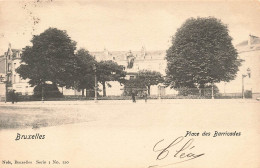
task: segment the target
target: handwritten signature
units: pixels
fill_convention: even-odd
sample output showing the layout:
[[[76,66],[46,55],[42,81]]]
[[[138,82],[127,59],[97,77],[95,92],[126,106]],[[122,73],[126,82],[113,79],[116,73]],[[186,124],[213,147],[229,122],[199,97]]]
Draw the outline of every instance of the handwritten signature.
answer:
[[[163,160],[170,156],[170,155],[177,159],[177,161],[175,162],[164,165],[157,165],[149,166],[149,168],[156,167],[163,167],[171,165],[189,161],[200,157],[204,155],[205,155],[205,153],[197,154],[190,152],[195,146],[193,145],[192,144],[194,140],[195,139],[189,139],[185,144],[184,138],[182,135],[174,140],[168,145],[165,146],[167,147],[160,147],[158,146],[162,146],[164,139],[161,140],[154,145],[153,150],[155,152],[159,153],[156,158],[156,160]],[[177,144],[180,144],[183,143],[179,149],[175,146],[177,146]],[[177,150],[174,150],[174,147],[177,148]],[[170,148],[171,150],[171,155],[170,152]]]

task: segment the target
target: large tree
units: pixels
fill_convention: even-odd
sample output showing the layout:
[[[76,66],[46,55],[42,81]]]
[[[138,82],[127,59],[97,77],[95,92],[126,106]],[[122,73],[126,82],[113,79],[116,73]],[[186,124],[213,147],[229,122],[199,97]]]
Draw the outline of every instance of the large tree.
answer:
[[[108,61],[102,61],[98,62],[96,66],[97,66],[96,70],[97,80],[102,84],[103,88],[103,95],[105,98],[106,94],[106,84],[110,87],[111,85],[107,82],[112,81],[117,81],[121,83],[125,82],[124,81],[124,78],[126,74],[125,70],[124,72],[124,67],[121,65],[119,65],[115,62],[110,60]]]
[[[29,82],[32,86],[40,85],[44,85],[48,80],[55,84],[62,86],[66,86],[69,87],[74,85],[75,56],[74,52],[76,49],[76,42],[72,41],[71,38],[67,35],[66,31],[59,30],[56,28],[49,28],[39,35],[34,36],[31,41],[33,46],[26,46],[23,50],[21,58],[22,63],[17,71],[23,79],[30,79]]]
[[[142,83],[146,86],[148,91],[148,95],[150,95],[150,86],[152,85],[156,85],[160,83],[164,82],[164,80],[161,73],[156,71],[144,70],[140,70],[142,71],[139,71],[136,77],[138,79],[140,79],[136,81],[142,81]]]
[[[167,58],[167,84],[173,88],[190,87],[204,88],[207,84],[211,84],[223,81],[227,82],[234,79],[238,70],[239,62],[237,59],[238,54],[232,43],[232,39],[229,34],[228,27],[219,20],[215,18],[210,17],[208,18],[190,18],[178,29],[175,35],[172,39],[172,46],[167,51],[166,60]]]
[[[75,74],[76,72],[75,79],[75,85],[76,89],[82,90],[82,96],[84,95],[84,91],[86,88],[86,97],[87,95],[87,90],[94,90],[95,83],[94,74],[94,70],[93,68],[94,64],[98,64],[97,63],[95,59],[88,51],[84,49],[81,49],[76,52],[76,59]]]

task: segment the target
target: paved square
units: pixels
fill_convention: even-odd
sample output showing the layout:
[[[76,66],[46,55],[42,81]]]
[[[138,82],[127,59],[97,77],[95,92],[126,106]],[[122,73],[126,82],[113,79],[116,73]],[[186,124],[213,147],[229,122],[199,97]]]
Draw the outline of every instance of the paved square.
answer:
[[[27,123],[27,125],[21,125],[21,128],[1,128],[0,133],[1,150],[0,155],[1,160],[23,160],[27,157],[29,161],[43,160],[50,161],[56,160],[60,162],[65,161],[69,161],[69,165],[59,164],[42,165],[38,164],[16,165],[10,166],[2,164],[0,167],[56,167],[69,167],[82,168],[88,167],[92,168],[99,167],[119,168],[126,167],[138,167],[143,168],[151,166],[160,167],[160,166],[185,168],[190,167],[198,168],[204,167],[219,168],[242,167],[259,168],[260,162],[259,157],[260,149],[257,147],[260,140],[259,117],[260,102],[255,100],[197,100],[151,100],[146,103],[140,99],[136,104],[129,101],[101,101],[96,104],[91,101],[65,102],[21,102],[15,105],[7,104],[1,104],[0,109],[1,126],[10,122],[16,123],[15,127],[23,123]],[[204,154],[203,156],[184,162],[180,162],[187,159],[180,158],[180,153],[176,155],[176,151],[181,149],[187,142],[191,143],[189,147],[183,151],[186,155],[190,153],[197,154]],[[168,156],[161,160],[155,160],[160,153],[159,149],[166,147],[179,137],[183,137],[183,140],[168,149]],[[15,140],[18,133],[22,135],[37,134],[45,135],[45,139],[25,139]],[[184,137],[188,130],[195,134],[199,132],[199,136],[190,136]],[[201,136],[205,131],[211,134],[208,136]],[[213,137],[216,131],[219,133],[217,137]],[[239,136],[233,136],[234,132],[239,133]],[[155,147],[157,142],[161,142]]]

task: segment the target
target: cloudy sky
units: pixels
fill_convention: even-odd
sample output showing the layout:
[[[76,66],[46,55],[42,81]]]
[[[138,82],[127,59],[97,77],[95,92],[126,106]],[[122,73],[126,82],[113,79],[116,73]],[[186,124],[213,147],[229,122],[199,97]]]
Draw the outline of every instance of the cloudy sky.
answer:
[[[22,48],[29,44],[33,35],[37,35],[50,27],[55,27],[59,29],[66,30],[69,36],[77,42],[77,48],[83,47],[91,51],[100,51],[106,48],[109,50],[140,50],[143,45],[148,50],[164,50],[169,48],[171,41],[171,37],[187,18],[194,17],[207,17],[212,16],[221,19],[223,23],[228,25],[233,41],[234,45],[248,38],[249,33],[260,37],[260,0],[252,1],[201,1],[152,1],[154,2],[143,1],[71,1],[39,0],[40,2],[32,1],[0,1],[0,49],[1,55],[6,51],[9,43],[11,43],[13,48]]]

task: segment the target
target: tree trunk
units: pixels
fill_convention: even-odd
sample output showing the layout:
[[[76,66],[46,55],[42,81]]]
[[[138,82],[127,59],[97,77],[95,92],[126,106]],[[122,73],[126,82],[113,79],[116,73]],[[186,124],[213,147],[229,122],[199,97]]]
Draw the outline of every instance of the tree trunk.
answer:
[[[200,93],[201,91],[200,96],[204,96],[205,94],[205,85],[203,84],[200,85],[200,91],[201,89]]]
[[[214,83],[212,81],[212,85],[211,83],[212,87],[211,94],[211,98],[214,99]]]
[[[148,94],[150,97],[150,84],[148,87]]]
[[[82,97],[84,97],[84,89],[82,89]]]
[[[88,97],[87,92],[87,87],[86,90],[86,99]]]
[[[103,97],[106,97],[106,85],[105,84],[107,83],[103,82],[102,81],[103,89]]]
[[[45,97],[46,100],[46,98],[44,88],[45,82],[42,82],[41,93],[42,98],[41,99],[43,103]]]

